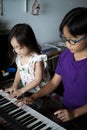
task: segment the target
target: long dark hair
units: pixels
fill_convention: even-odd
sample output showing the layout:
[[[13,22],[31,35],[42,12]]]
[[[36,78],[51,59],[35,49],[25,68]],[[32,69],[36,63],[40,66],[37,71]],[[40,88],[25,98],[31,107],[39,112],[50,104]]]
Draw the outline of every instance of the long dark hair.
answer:
[[[75,8],[69,11],[65,16],[62,21],[60,25],[59,30],[62,35],[64,26],[67,26],[69,30],[69,32],[72,36],[77,37],[75,36],[80,35],[87,34],[87,8],[85,7],[79,7]]]
[[[30,25],[23,23],[19,24],[16,24],[11,30],[9,34],[9,39],[8,37],[9,43],[10,43],[12,38],[15,37],[17,41],[20,45],[21,47],[25,46],[31,50],[31,52],[35,52],[39,54],[41,54],[41,48],[37,41],[34,33],[31,27],[30,26]],[[11,44],[9,44],[9,56],[12,61],[13,62],[14,62],[16,57],[16,53],[14,53],[12,48]]]

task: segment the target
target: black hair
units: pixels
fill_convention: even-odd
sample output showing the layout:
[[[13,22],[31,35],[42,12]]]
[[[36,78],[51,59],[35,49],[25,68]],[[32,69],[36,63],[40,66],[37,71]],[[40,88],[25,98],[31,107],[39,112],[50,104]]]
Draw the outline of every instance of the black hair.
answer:
[[[87,8],[85,7],[77,7],[73,9],[68,12],[63,19],[61,23],[59,28],[60,34],[63,34],[63,30],[65,26],[67,26],[69,30],[69,32],[72,36],[76,37],[78,35],[83,35],[87,34]]]
[[[30,25],[23,23],[19,24],[16,24],[11,30],[9,34],[9,39],[8,37],[9,43],[11,42],[11,41],[13,37],[15,37],[17,41],[20,45],[21,47],[26,46],[28,48],[30,48],[28,49],[32,52],[35,52],[39,54],[41,54],[41,48],[37,41],[34,33],[31,27],[30,26]],[[12,44],[9,44],[9,52],[10,60],[12,56],[13,61],[13,63],[16,57],[16,53],[14,53],[11,45]]]

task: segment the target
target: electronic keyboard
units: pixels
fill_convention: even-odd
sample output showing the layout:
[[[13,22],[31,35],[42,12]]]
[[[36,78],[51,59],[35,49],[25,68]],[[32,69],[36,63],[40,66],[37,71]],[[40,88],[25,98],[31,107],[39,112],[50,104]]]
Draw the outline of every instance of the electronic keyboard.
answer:
[[[65,128],[64,128],[58,124],[46,117],[40,113],[33,109],[29,106],[24,104],[25,105],[21,106],[20,103],[16,104],[14,102],[18,99],[10,97],[8,93],[7,93],[2,90],[0,90],[0,116],[9,122],[14,128],[14,130],[65,130]]]

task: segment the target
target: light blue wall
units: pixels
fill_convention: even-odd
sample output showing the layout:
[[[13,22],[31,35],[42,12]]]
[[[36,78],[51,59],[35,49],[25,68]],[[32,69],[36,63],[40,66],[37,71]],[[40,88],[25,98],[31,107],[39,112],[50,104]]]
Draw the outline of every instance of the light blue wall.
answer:
[[[74,7],[80,6],[84,6],[87,7],[87,0],[38,0],[38,1],[40,5],[40,14],[39,16],[35,16],[31,14],[32,8],[32,7],[34,0],[28,0],[28,11],[26,12],[24,12],[24,4],[25,0],[3,0],[3,14],[4,15],[0,16],[0,28],[1,30],[10,29],[12,28],[12,26],[18,23],[27,23],[31,25],[36,35],[37,39],[38,40],[40,44],[46,43],[54,41],[57,41],[59,39],[59,35],[58,28],[61,21],[63,17],[68,11]]]

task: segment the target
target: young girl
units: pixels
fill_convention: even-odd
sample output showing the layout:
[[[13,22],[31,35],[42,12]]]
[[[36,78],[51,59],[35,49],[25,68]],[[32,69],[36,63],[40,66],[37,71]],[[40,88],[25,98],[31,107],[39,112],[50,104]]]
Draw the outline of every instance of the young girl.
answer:
[[[41,89],[41,90],[34,94],[30,97],[22,99],[22,102],[27,103],[33,103],[33,101],[51,92],[55,89],[56,89],[62,80],[64,87],[64,91],[62,103],[64,107],[64,108],[57,111],[53,114],[63,122],[71,120],[80,116],[83,115],[87,116],[87,8],[82,7],[78,7],[78,8],[73,9],[68,13],[65,16],[60,26],[60,33],[62,38],[65,42],[67,49],[64,50],[61,54],[58,60],[58,63],[55,72],[54,77],[48,82],[46,86]]]
[[[9,37],[9,41],[11,45],[12,46],[9,46],[11,58],[13,59],[13,63],[16,58],[17,70],[14,81],[11,87],[6,89],[5,91],[10,93],[12,97],[18,97],[22,95],[27,92],[27,91],[31,93],[31,94],[37,92],[42,86],[46,84],[46,83],[49,79],[50,78],[49,75],[47,68],[47,56],[43,54],[41,54],[40,46],[39,46],[35,37],[35,35],[32,29],[29,25],[25,24],[18,24],[14,26],[10,32]],[[22,81],[23,87],[19,89],[17,89],[19,84],[20,80]]]

